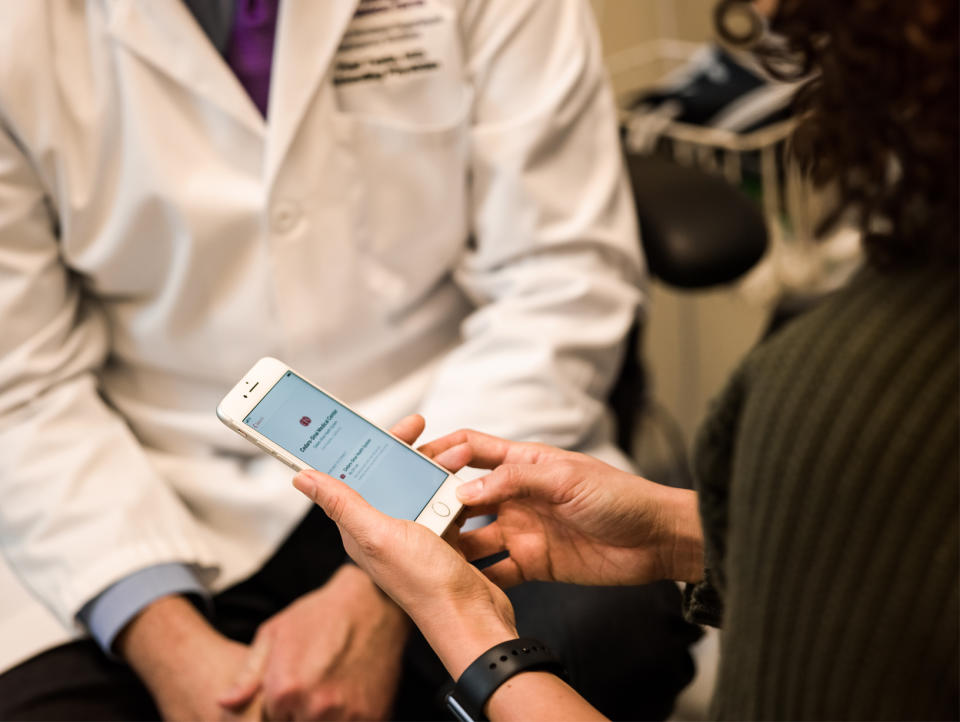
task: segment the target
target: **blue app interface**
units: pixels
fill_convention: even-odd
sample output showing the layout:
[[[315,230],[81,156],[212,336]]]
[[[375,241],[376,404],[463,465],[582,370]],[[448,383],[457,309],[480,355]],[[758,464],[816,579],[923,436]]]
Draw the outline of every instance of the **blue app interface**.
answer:
[[[389,435],[291,372],[286,372],[244,420],[246,424],[282,447],[312,467],[344,481],[357,491],[375,508],[393,517],[414,520],[446,479],[447,474]]]

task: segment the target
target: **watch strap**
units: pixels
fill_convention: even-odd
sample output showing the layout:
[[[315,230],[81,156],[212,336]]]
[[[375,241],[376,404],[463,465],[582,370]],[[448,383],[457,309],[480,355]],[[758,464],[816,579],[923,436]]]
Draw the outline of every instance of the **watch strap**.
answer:
[[[462,674],[446,698],[447,707],[461,720],[485,720],[483,709],[487,701],[501,685],[516,674],[529,671],[547,671],[563,677],[563,665],[545,644],[533,638],[518,638],[495,645],[475,660]]]

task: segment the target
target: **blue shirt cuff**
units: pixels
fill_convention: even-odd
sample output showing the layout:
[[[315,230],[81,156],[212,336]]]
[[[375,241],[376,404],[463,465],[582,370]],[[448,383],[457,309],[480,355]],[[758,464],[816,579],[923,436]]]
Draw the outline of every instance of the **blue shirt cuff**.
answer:
[[[169,595],[195,595],[205,602],[209,600],[208,592],[190,566],[180,563],[168,563],[153,566],[137,571],[115,583],[85,605],[78,613],[78,617],[104,652],[112,656],[112,645],[121,631],[138,613],[154,601]]]

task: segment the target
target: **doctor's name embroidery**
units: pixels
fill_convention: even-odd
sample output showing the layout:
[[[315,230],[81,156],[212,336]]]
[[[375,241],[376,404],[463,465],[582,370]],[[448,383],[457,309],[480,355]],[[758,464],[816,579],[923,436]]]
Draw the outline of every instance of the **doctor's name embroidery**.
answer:
[[[442,17],[435,13],[425,15],[423,9],[430,13],[425,0],[362,0],[338,48],[338,60],[335,65],[333,81],[335,85],[380,81],[434,71],[440,68],[440,61],[431,55],[425,34],[442,23]]]
[[[385,12],[392,10],[401,10],[421,7],[425,4],[425,0],[361,0],[353,17],[360,17]]]
[[[352,62],[338,62],[335,67],[335,72],[333,81],[335,85],[366,81],[377,81],[391,75],[401,76],[413,73],[429,71],[439,68],[439,62],[427,60],[425,50],[416,50],[405,53],[401,56],[388,55]]]

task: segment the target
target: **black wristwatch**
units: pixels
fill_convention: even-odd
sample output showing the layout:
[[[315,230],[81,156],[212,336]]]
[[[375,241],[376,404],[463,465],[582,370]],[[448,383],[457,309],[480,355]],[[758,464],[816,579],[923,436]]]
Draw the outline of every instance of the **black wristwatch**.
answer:
[[[516,674],[527,671],[546,671],[564,677],[562,662],[541,642],[531,638],[520,638],[501,643],[488,650],[467,667],[444,700],[451,712],[462,722],[475,722],[487,719],[483,712],[484,705],[493,693],[505,682]]]

